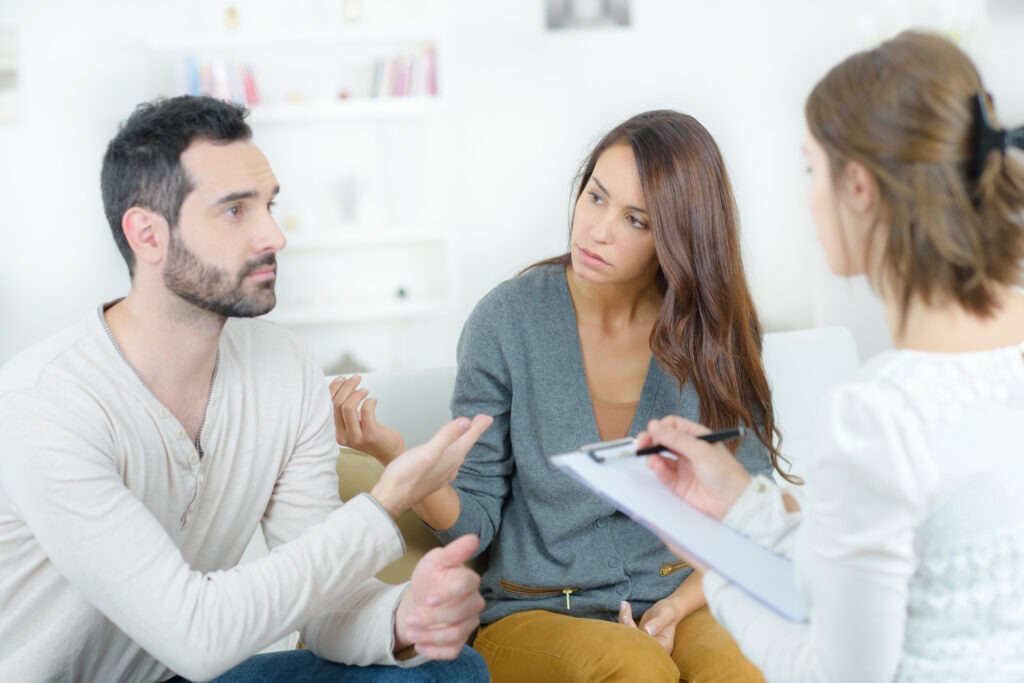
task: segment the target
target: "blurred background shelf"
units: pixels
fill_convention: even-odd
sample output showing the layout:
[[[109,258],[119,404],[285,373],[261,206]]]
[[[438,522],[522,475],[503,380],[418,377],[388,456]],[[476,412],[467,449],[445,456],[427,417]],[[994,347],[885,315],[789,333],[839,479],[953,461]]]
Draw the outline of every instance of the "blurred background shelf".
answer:
[[[339,226],[339,227],[300,233],[286,233],[288,244],[286,248],[291,252],[308,250],[371,247],[388,247],[410,245],[443,244],[452,238],[448,233],[424,231],[411,229],[398,229],[386,226]]]
[[[292,307],[285,311],[269,313],[264,317],[271,321],[289,327],[321,326],[342,323],[363,323],[383,321],[400,321],[416,318],[424,318],[450,311],[451,304],[448,300],[436,300],[410,301],[371,304],[360,303],[349,306],[341,305],[323,308],[311,306],[304,308]]]
[[[274,124],[320,122],[342,122],[356,120],[389,120],[421,117],[436,113],[441,107],[440,99],[436,96],[381,96],[276,104],[258,104],[250,107],[251,115],[250,121],[254,124]]]
[[[440,142],[438,114],[444,110],[444,41],[441,32],[428,28],[350,26],[332,29],[202,32],[161,36],[150,43],[153,62],[174,91],[210,95],[247,105],[255,141],[265,153],[282,187],[274,212],[289,242],[278,258],[277,308],[266,317],[293,330],[309,342],[325,370],[339,371],[338,358],[371,370],[390,370],[451,364],[458,322],[454,319],[454,294],[457,290],[451,234],[443,228],[442,200],[447,182],[444,145]]]

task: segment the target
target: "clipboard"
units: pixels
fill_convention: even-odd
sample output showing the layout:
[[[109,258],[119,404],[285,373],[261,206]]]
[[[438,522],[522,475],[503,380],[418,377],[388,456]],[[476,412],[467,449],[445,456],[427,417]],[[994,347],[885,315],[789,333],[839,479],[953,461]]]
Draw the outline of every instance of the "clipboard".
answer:
[[[606,501],[660,538],[668,540],[789,621],[801,622],[808,620],[808,609],[801,594],[791,560],[767,549],[735,530],[701,512],[681,499],[659,482],[642,457],[637,457],[632,438],[584,447],[577,451],[548,457],[552,465],[576,479]]]

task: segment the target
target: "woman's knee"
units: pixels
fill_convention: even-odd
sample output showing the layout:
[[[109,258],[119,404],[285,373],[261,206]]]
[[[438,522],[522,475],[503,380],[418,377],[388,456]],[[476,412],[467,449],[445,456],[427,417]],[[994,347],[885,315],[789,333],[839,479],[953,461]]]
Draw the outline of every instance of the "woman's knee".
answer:
[[[619,626],[619,632],[615,638],[609,640],[600,648],[600,652],[593,662],[590,671],[592,677],[587,680],[630,683],[645,683],[660,681],[675,683],[679,682],[679,672],[669,653],[665,650],[662,644],[646,633],[634,628]]]
[[[681,621],[677,627],[676,636],[672,657],[679,671],[679,679],[684,683],[763,683],[764,679],[759,670],[745,658],[730,634],[715,620],[706,607],[703,607]]]
[[[679,680],[678,671],[670,656],[661,645],[647,634],[612,622],[555,615],[525,613],[508,617],[482,629],[473,645],[484,657],[495,683],[507,681],[548,680],[590,682],[598,681],[675,683]]]

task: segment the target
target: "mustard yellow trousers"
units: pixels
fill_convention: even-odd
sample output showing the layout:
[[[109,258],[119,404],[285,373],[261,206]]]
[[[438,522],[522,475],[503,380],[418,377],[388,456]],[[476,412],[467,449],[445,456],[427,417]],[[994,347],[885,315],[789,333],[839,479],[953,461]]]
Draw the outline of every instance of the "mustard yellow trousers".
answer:
[[[763,683],[763,678],[757,669],[744,658],[731,636],[715,621],[706,607],[702,607],[677,624],[673,651],[671,655],[653,638],[637,629],[613,622],[575,617],[539,610],[517,613],[480,628],[473,645],[487,663],[494,683],[630,682],[701,683]]]

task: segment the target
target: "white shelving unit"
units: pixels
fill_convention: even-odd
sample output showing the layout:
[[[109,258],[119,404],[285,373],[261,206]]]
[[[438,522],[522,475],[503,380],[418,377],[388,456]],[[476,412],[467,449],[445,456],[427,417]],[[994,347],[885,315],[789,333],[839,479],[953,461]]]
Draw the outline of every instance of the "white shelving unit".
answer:
[[[294,328],[327,325],[337,323],[357,323],[421,319],[451,313],[450,295],[454,286],[450,276],[449,236],[442,232],[403,230],[392,227],[341,227],[319,233],[297,233],[289,236],[289,244],[279,258],[285,272],[279,289],[279,307],[267,317]],[[319,267],[328,271],[315,277],[289,278],[287,271],[291,266],[309,275]],[[343,267],[344,273],[335,270]]]
[[[456,326],[452,301],[456,287],[452,239],[443,224],[446,168],[438,118],[444,107],[444,42],[440,31],[352,27],[304,32],[232,32],[161,38],[151,48],[176,92],[202,92],[248,104],[255,141],[267,156],[282,186],[275,213],[289,243],[279,256],[278,305],[267,317],[296,331],[310,343],[326,371],[355,369],[337,366],[342,357],[369,370],[389,370],[452,364]]]
[[[254,105],[251,109],[250,122],[255,125],[320,122],[339,122],[365,120],[380,120],[397,119],[432,114],[441,109],[437,97],[415,96],[397,97],[365,98],[346,100],[285,104]]]

